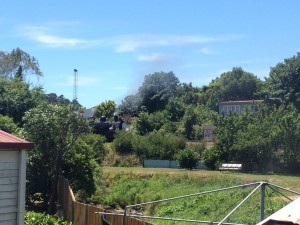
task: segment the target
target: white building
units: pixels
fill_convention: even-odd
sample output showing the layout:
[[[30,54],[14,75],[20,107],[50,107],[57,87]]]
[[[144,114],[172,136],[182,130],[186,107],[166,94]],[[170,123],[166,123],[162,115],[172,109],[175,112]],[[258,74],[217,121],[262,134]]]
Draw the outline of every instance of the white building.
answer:
[[[224,101],[219,103],[219,114],[228,115],[232,112],[237,114],[241,114],[243,111],[247,109],[252,112],[255,112],[257,105],[263,102],[263,100],[241,100],[239,101]]]
[[[0,130],[0,225],[24,225],[25,203],[25,193],[26,171],[26,149],[33,149],[33,143],[31,143]]]

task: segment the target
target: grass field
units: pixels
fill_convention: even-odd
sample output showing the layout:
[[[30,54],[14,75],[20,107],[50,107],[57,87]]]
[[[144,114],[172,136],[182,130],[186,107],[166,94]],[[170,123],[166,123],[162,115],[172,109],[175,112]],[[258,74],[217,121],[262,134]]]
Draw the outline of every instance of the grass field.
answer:
[[[245,182],[264,181],[272,183],[295,191],[300,192],[300,176],[291,175],[275,174],[269,174],[247,173],[241,173],[226,171],[226,172],[203,170],[192,170],[192,171],[181,169],[156,168],[129,167],[103,167],[103,172],[107,174],[134,174],[153,175],[157,174],[164,175],[187,176],[198,177],[203,178],[216,177],[239,178]]]
[[[133,167],[129,168],[119,167],[104,167],[103,172],[106,188],[105,195],[102,196],[103,203],[118,208],[123,208],[128,205],[192,194],[211,190],[250,183],[264,181],[298,192],[300,192],[300,176],[272,174],[259,174],[197,170],[190,171],[179,169],[170,169]],[[167,218],[180,218],[209,221],[220,221],[240,202],[253,190],[253,186],[248,188],[236,189],[209,194],[190,197],[166,202],[152,204],[132,208],[133,212],[138,212],[144,215],[148,215]],[[245,224],[255,224],[259,221],[260,213],[260,192],[258,191],[233,214],[225,222],[229,222]],[[278,195],[268,188],[266,188],[265,211],[265,215],[268,216],[290,202],[283,197]],[[193,223],[159,220],[149,220],[154,224],[160,225],[195,224],[200,223]],[[298,196],[284,190],[284,194],[292,198],[296,198]]]

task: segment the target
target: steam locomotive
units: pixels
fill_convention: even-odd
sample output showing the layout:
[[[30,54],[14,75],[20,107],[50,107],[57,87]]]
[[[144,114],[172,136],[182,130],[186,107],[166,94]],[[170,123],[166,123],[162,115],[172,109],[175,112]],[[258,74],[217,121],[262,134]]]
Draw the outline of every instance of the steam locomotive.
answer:
[[[125,123],[123,119],[116,114],[114,114],[114,118],[113,122],[110,122],[105,119],[107,118],[103,116],[100,118],[100,122],[91,122],[90,125],[93,129],[93,133],[101,135],[106,137],[107,141],[109,142],[113,141],[115,134],[116,130],[120,130],[125,129]],[[89,118],[93,120],[95,119],[93,118]]]

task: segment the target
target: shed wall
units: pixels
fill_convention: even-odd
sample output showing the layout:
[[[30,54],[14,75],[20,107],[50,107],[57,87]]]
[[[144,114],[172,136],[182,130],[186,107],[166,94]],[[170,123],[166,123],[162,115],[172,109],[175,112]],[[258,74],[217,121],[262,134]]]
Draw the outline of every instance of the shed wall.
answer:
[[[19,170],[19,151],[0,151],[0,225],[17,225],[17,219],[18,197],[18,192]]]
[[[178,168],[177,162],[173,160],[144,160],[144,167],[147,168]]]

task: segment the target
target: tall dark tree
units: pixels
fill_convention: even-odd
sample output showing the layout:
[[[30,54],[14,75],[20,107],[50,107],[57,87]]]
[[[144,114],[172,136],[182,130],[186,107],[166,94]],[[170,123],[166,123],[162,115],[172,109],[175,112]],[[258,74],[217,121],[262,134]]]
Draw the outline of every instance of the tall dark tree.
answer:
[[[172,71],[167,73],[163,72],[157,72],[153,74],[146,75],[143,83],[141,87],[139,88],[138,93],[141,99],[141,106],[147,107],[146,108],[149,113],[164,109],[170,97],[174,97],[176,94],[176,89],[179,83],[178,79]]]
[[[68,161],[66,158],[72,148],[80,135],[85,132],[89,132],[89,127],[86,121],[71,109],[71,106],[67,107],[58,105],[48,104],[42,104],[37,107],[27,111],[24,117],[24,131],[27,139],[35,143],[35,149],[29,153],[28,172],[28,181],[27,198],[30,202],[35,199],[36,193],[40,193],[40,200],[45,205],[49,204],[49,212],[53,213],[53,207],[55,203],[55,199],[58,177],[64,173],[62,169],[65,162]],[[79,166],[78,162],[73,165]],[[75,152],[72,157],[76,156]]]
[[[194,87],[193,88],[192,83],[183,83],[179,85],[176,90],[178,95],[182,100],[185,104],[196,104],[201,102],[200,93],[200,88]]]
[[[140,99],[138,95],[137,94],[135,95],[130,95],[124,98],[121,103],[118,107],[118,110],[120,114],[126,114],[133,115],[137,113],[138,112],[138,108],[140,104]]]
[[[268,79],[269,87],[273,96],[280,98],[283,102],[287,104],[292,103],[295,105],[298,110],[300,110],[300,53],[297,53],[296,55],[290,58],[285,59],[283,63],[278,63],[276,66],[271,68],[270,75]]]
[[[58,104],[67,106],[67,105],[71,104],[71,101],[68,99],[64,97],[64,95],[57,96],[57,94],[55,93],[48,93],[50,94],[46,94],[46,97],[49,103]],[[72,103],[74,104],[78,104],[77,100],[73,100]]]

